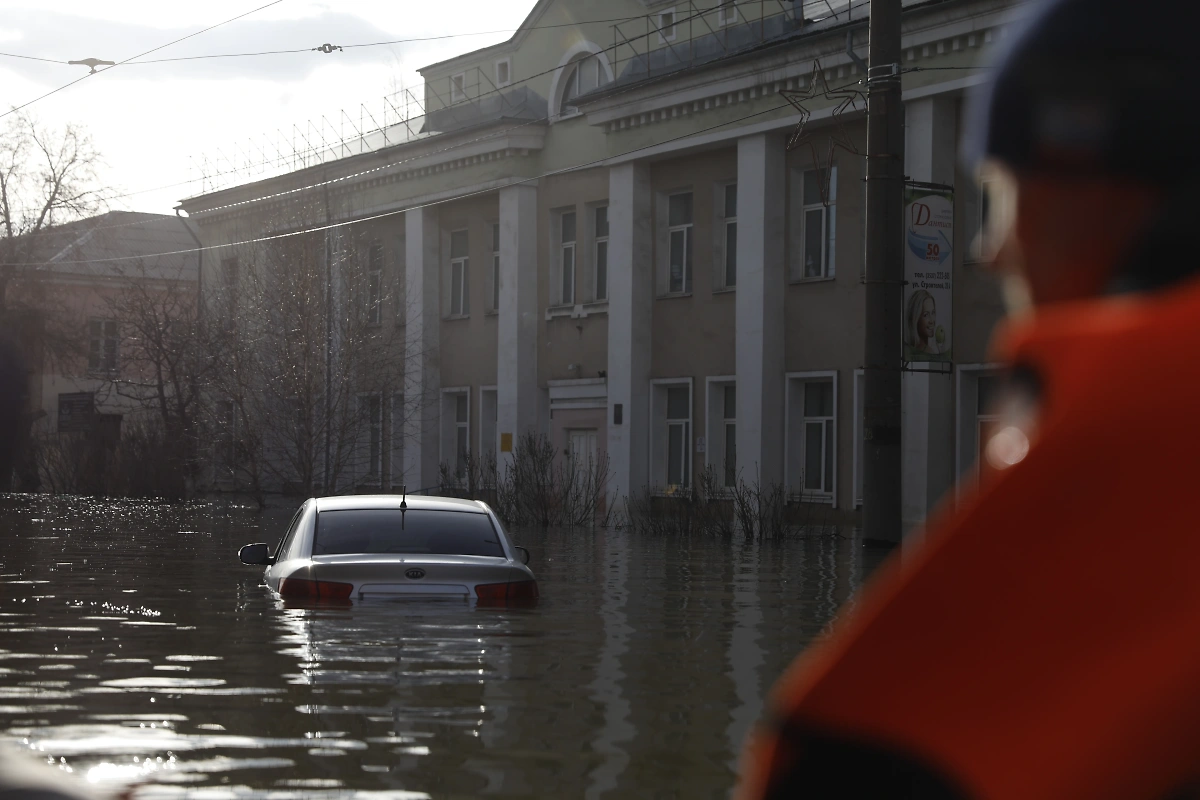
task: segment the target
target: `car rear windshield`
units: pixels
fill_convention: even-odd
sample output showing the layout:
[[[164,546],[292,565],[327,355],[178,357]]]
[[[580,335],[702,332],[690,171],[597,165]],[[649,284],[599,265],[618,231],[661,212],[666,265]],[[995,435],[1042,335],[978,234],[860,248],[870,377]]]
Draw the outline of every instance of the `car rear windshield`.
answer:
[[[439,510],[355,509],[323,511],[318,514],[312,555],[375,553],[465,555],[505,557],[498,535],[488,514]]]

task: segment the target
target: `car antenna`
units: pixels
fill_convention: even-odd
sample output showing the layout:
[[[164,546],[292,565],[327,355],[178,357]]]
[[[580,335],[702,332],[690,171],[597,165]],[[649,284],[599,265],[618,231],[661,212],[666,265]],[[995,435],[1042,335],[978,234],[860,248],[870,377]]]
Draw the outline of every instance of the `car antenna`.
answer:
[[[405,513],[407,509],[406,498],[406,485],[402,484],[401,488],[402,496],[400,507],[402,518],[402,530],[405,530]]]

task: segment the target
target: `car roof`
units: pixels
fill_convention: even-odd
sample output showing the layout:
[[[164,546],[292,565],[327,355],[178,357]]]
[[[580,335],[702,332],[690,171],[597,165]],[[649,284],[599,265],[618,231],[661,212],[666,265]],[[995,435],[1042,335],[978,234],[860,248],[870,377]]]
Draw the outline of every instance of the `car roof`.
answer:
[[[398,509],[402,496],[398,494],[386,494],[384,495],[353,495],[315,498],[317,512],[339,510],[372,509]],[[482,514],[486,513],[484,505],[477,501],[455,498],[408,495],[403,497],[408,510],[424,510],[477,513]]]

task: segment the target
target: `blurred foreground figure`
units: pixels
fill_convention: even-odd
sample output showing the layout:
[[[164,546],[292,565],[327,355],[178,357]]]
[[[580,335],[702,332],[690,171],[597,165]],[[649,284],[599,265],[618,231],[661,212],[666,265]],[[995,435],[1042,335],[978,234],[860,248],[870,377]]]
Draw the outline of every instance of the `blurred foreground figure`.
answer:
[[[909,557],[891,559],[835,634],[808,651],[781,681],[746,752],[739,795],[744,800],[792,797],[955,798],[1168,798],[1200,796],[1200,524],[1194,501],[1200,481],[1200,259],[1193,243],[1199,218],[1200,116],[1192,77],[1200,4],[1175,2],[1138,6],[1123,0],[1064,0],[1032,5],[972,103],[969,154],[1002,189],[991,207],[992,261],[1004,276],[1014,315],[996,339],[996,359],[1011,365],[1007,421],[984,447],[982,487],[976,496],[931,522],[925,541]]]
[[[26,753],[5,745],[0,747],[0,800],[98,800],[101,795],[88,791],[83,782]]]

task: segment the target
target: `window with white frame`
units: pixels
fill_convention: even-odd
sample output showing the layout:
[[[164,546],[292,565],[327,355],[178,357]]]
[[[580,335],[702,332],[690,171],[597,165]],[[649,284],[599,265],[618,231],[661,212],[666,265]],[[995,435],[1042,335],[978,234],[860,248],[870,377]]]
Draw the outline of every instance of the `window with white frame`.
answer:
[[[659,12],[658,19],[659,27],[659,42],[673,41],[676,37],[676,16],[675,7]]]
[[[358,399],[360,455],[359,459],[360,477],[378,479],[381,475],[382,443],[382,398],[380,394],[361,394]]]
[[[651,484],[672,491],[691,485],[692,427],[691,411],[692,407],[691,380],[652,381],[651,409],[652,417],[652,461]]]
[[[115,373],[117,368],[119,341],[119,327],[117,321],[111,320],[94,319],[89,321],[88,330],[88,371],[92,373],[109,375]]]
[[[459,230],[451,233],[450,256],[450,294],[449,315],[454,316],[469,316],[469,279],[468,234],[467,230]]]
[[[722,385],[722,466],[723,486],[732,488],[737,482],[736,439],[736,385],[731,383]]]
[[[576,213],[572,211],[563,211],[559,217],[560,228],[559,277],[560,294],[558,299],[560,305],[573,305],[575,301],[576,243]]]
[[[585,54],[577,57],[564,68],[558,90],[559,95],[558,112],[561,116],[577,112],[574,102],[577,98],[608,83],[608,74],[599,54]]]
[[[791,248],[791,279],[796,280],[828,278],[835,276],[836,206],[837,169],[835,164],[827,171],[823,169],[811,169],[793,172],[790,230]]]
[[[608,251],[609,235],[608,206],[600,206],[593,209],[594,219],[593,270],[593,298],[597,301],[607,300],[608,273]]]
[[[836,376],[831,373],[789,375],[787,387],[787,479],[789,491],[807,501],[833,502],[835,497],[836,473]]]
[[[736,23],[738,17],[737,15],[736,0],[719,0],[718,9],[718,26],[726,26]]]
[[[738,474],[736,444],[737,425],[736,420],[736,380],[734,376],[720,376],[707,378],[706,423],[706,463],[718,485],[729,487],[736,486]]]
[[[668,486],[690,486],[690,447],[690,387],[682,387],[668,387],[666,391],[666,415],[667,437],[666,482]]]
[[[730,183],[722,187],[720,199],[722,203],[722,214],[720,230],[722,259],[718,284],[722,288],[732,288],[736,286],[737,272],[737,183]]]
[[[667,205],[668,226],[667,239],[667,293],[672,294],[690,293],[692,289],[693,197],[692,192],[683,192],[669,195]]]
[[[511,58],[505,58],[495,61],[495,83],[498,89],[504,87],[511,83]]]
[[[392,393],[390,405],[390,446],[389,450],[390,466],[390,478],[392,487],[398,487],[404,484],[404,455],[405,423],[406,419],[404,395],[400,393]]]
[[[465,100],[465,89],[466,73],[460,73],[452,76],[450,80],[451,92],[451,102],[459,102]]]
[[[367,264],[363,297],[365,321],[369,324],[380,324],[382,317],[383,258],[383,245],[379,242],[372,242],[368,249]]]
[[[499,223],[493,223],[491,227],[492,229],[492,262],[491,311],[498,312],[500,301],[500,227]]]

